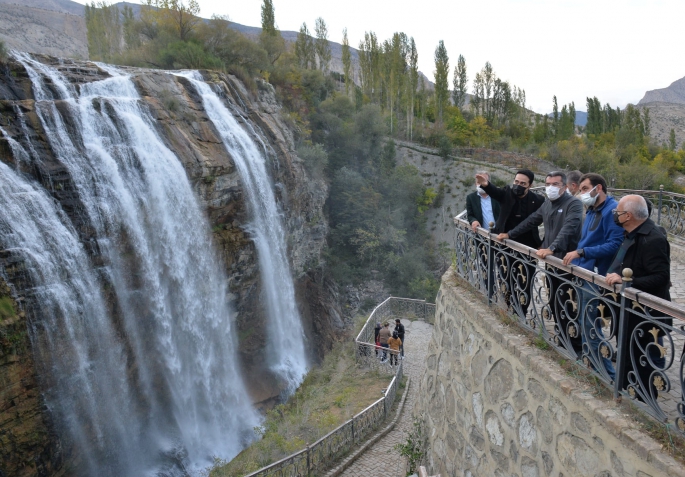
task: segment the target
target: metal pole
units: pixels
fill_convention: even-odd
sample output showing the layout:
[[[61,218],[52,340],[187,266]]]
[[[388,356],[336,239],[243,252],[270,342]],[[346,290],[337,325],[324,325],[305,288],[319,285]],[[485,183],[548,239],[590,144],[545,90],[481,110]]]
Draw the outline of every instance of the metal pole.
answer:
[[[619,399],[620,391],[623,387],[625,379],[624,377],[627,360],[629,359],[629,346],[626,339],[627,328],[626,319],[625,289],[630,286],[632,281],[633,271],[626,267],[623,271],[622,283],[620,293],[620,305],[619,326],[618,341],[616,378],[614,384],[614,398]]]
[[[658,209],[657,218],[657,225],[660,225],[661,215],[663,192],[664,186],[660,184],[659,191]]]
[[[488,225],[489,225],[488,243],[487,252],[487,288],[488,306],[492,305],[493,273],[493,268],[492,263],[493,259],[492,246],[492,239],[493,229],[495,224],[491,221]]]
[[[312,471],[311,466],[310,450],[310,446],[307,444],[306,448],[307,464],[307,476],[310,476]]]

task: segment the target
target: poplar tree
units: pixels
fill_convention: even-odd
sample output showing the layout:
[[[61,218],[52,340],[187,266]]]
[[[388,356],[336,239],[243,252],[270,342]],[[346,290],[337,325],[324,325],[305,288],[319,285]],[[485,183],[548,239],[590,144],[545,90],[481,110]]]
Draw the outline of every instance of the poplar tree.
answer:
[[[482,75],[484,91],[485,94],[484,97],[483,105],[485,109],[484,115],[488,121],[492,122],[492,107],[491,103],[493,90],[494,86],[494,81],[496,77],[494,73],[493,69],[490,63],[487,61],[482,71]]]
[[[331,51],[328,39],[327,27],[322,17],[318,17],[315,22],[316,41],[315,46],[316,54],[319,60],[319,69],[325,74],[329,72],[331,57]]]
[[[669,138],[669,149],[673,151],[676,151],[677,147],[676,136],[673,127],[670,131]]]
[[[434,58],[435,62],[435,70],[434,74],[435,78],[435,88],[436,114],[437,120],[441,123],[444,109],[447,105],[448,101],[448,86],[449,64],[449,59],[443,40],[440,40],[435,52]]]
[[[452,95],[454,104],[461,110],[464,105],[466,97],[468,80],[467,75],[467,69],[463,55],[460,54],[454,71],[453,86],[453,91]]]
[[[272,0],[264,0],[261,9],[262,30],[260,34],[260,43],[262,47],[267,53],[268,58],[272,65],[275,63],[285,50],[285,41],[276,26],[274,5]]]
[[[93,60],[109,61],[113,55],[119,53],[121,42],[121,30],[120,13],[118,7],[113,5],[109,5],[104,1],[99,1],[86,4],[84,9],[88,43],[89,53]]]
[[[347,28],[344,28],[343,32],[342,49],[342,54],[343,72],[345,79],[345,87],[346,95],[349,95],[349,90],[351,82],[351,56],[348,37]]]
[[[553,134],[555,138],[558,137],[559,133],[559,111],[557,99],[556,95],[554,95],[553,98]]]
[[[299,66],[304,69],[316,68],[315,50],[312,38],[307,27],[306,23],[303,23],[299,31],[295,44],[295,53]]]
[[[409,44],[408,54],[409,64],[408,98],[408,116],[409,134],[410,142],[413,138],[413,125],[414,115],[415,99],[418,83],[419,76],[418,71],[418,53],[414,39],[411,37]]]

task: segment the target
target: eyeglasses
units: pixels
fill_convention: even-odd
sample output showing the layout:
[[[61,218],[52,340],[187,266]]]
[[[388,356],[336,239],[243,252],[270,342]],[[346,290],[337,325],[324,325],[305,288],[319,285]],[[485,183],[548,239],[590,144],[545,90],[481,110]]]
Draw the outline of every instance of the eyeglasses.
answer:
[[[620,211],[617,209],[613,209],[612,212],[613,216],[617,218],[624,214],[629,213],[626,211]]]

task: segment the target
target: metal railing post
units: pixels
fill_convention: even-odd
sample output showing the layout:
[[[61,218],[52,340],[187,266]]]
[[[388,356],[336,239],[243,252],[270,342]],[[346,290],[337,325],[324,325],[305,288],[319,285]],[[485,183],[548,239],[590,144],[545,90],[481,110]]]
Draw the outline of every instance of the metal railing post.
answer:
[[[352,445],[356,444],[355,443],[355,437],[354,420],[354,415],[351,420],[351,425],[352,441]]]
[[[625,289],[631,285],[633,273],[631,269],[625,268],[623,271],[622,283],[620,293],[620,302],[619,329],[617,345],[617,363],[616,378],[614,384],[614,398],[618,399],[620,392],[624,384],[624,376],[630,347],[626,345],[626,336],[627,331],[626,316],[626,306]]]
[[[493,229],[495,224],[491,221],[488,225],[489,225],[488,241],[487,254],[487,279],[487,290],[488,306],[492,305],[492,289],[493,285],[492,274],[493,270],[492,265],[492,260],[493,256],[492,251],[492,237]]]
[[[309,444],[308,443],[306,447],[307,465],[307,476],[310,476],[312,471],[311,467],[310,448]]]
[[[659,191],[658,209],[657,218],[657,225],[660,225],[663,195],[664,186],[660,184]]]

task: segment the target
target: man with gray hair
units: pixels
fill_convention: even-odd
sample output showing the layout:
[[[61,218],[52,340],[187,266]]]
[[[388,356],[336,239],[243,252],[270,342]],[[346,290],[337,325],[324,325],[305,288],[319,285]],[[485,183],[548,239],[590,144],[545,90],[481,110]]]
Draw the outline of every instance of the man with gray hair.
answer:
[[[568,187],[567,192],[572,195],[576,195],[579,189],[580,185],[580,179],[582,175],[582,172],[578,170],[574,170],[567,173],[567,185]]]
[[[620,200],[617,207],[613,212],[613,221],[625,229],[625,237],[608,270],[605,281],[610,285],[622,284],[622,271],[629,267],[633,273],[630,286],[664,300],[670,301],[670,248],[667,238],[649,217],[649,211],[645,199],[637,195],[627,195]],[[650,375],[656,370],[663,370],[665,363],[665,357],[662,353],[663,347],[663,338],[669,331],[668,327],[672,326],[672,318],[666,317],[653,310],[649,310],[650,316],[655,317],[656,321],[651,321],[635,313],[628,307],[624,323],[625,329],[624,341],[617,344],[627,353],[624,370],[619,369],[618,377],[620,389],[626,389],[639,400],[646,401],[659,394]]]

